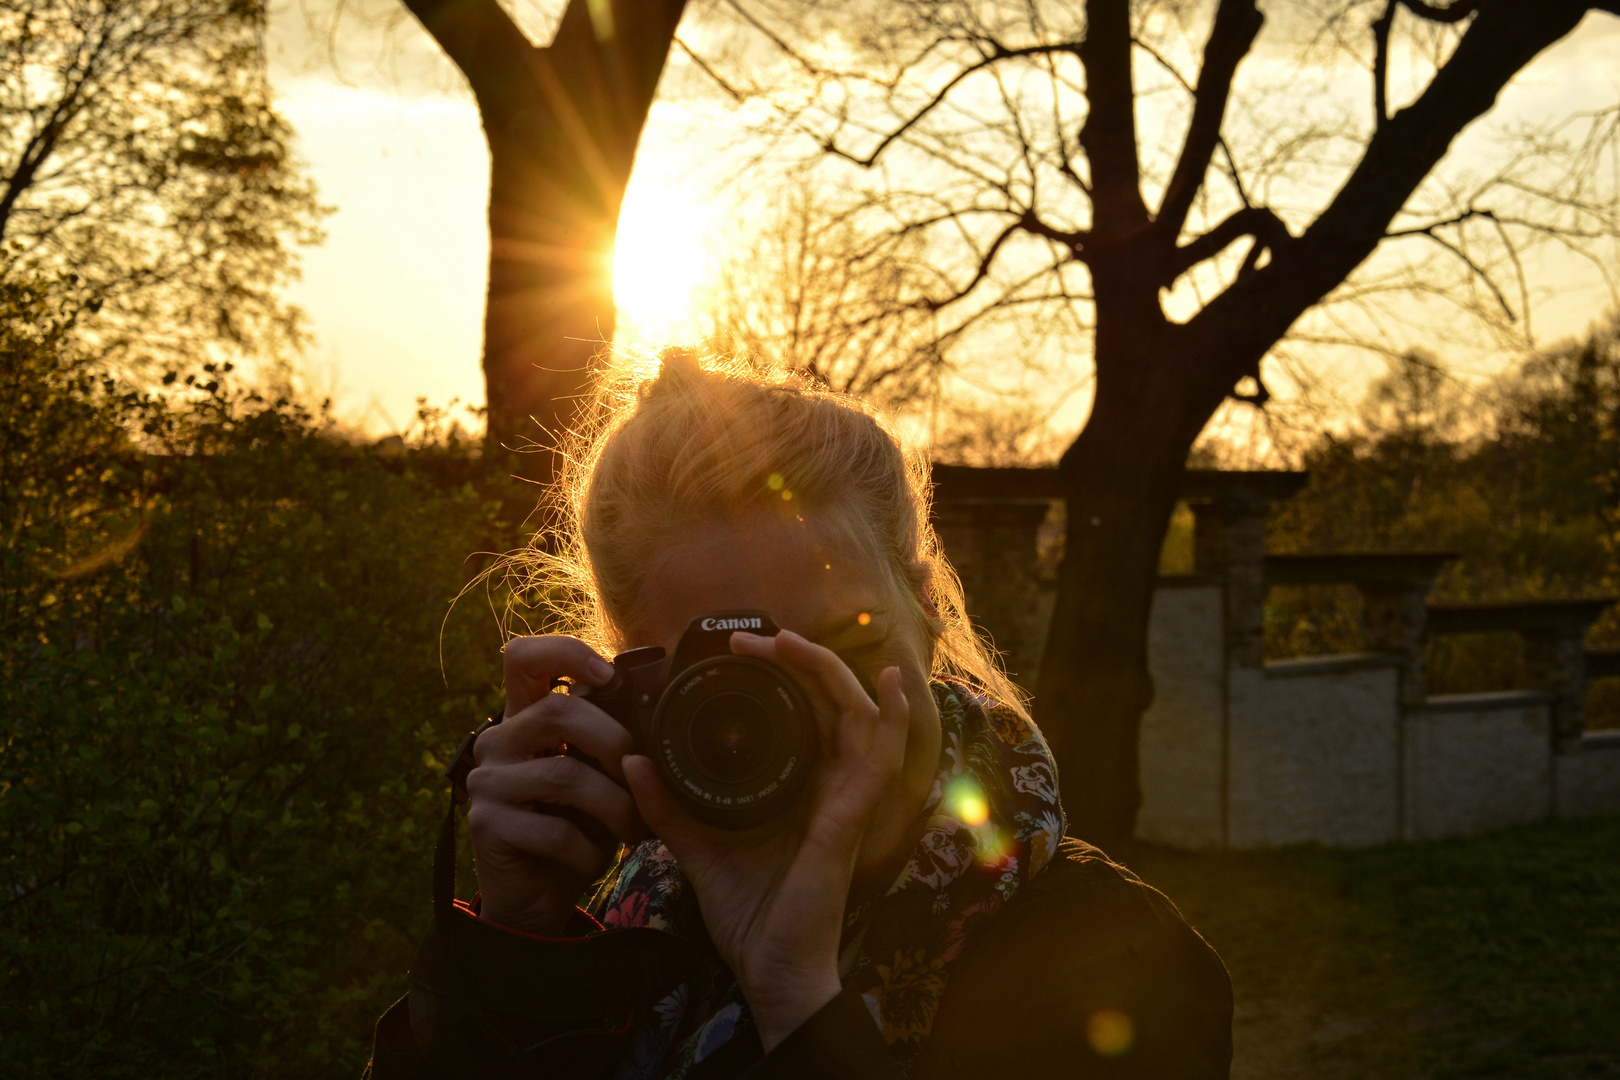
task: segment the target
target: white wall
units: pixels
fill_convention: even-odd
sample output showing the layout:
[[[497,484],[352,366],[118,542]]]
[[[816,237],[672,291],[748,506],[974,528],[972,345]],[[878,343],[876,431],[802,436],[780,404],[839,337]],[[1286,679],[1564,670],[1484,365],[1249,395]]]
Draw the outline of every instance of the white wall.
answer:
[[[1382,654],[1361,654],[1272,662],[1254,670],[1226,666],[1222,587],[1217,577],[1166,578],[1156,593],[1148,645],[1156,697],[1142,720],[1140,743],[1142,796],[1137,835],[1144,840],[1184,849],[1257,848],[1305,842],[1352,846],[1466,834],[1546,817],[1620,811],[1620,732],[1587,734],[1578,750],[1555,753],[1551,729],[1551,695],[1540,691],[1430,697],[1422,708],[1400,711],[1398,658]]]
[[[1417,839],[1470,834],[1505,825],[1540,819],[1552,811],[1552,771],[1551,694],[1537,691],[1512,691],[1499,693],[1435,696],[1407,715],[1406,776],[1407,837]]]
[[[1223,846],[1224,668],[1222,588],[1219,579],[1204,578],[1164,585],[1156,592],[1149,637],[1149,666],[1154,678],[1154,701],[1142,720],[1140,739],[1140,777],[1143,797],[1136,834],[1147,841],[1185,849],[1203,849]]]
[[[1398,666],[1390,658],[1360,655],[1266,664],[1264,668],[1229,672],[1229,845],[1235,848],[1253,848],[1311,841],[1337,846],[1365,846],[1388,841],[1398,835]]]
[[[1577,751],[1557,755],[1554,762],[1557,812],[1560,816],[1575,816],[1603,812],[1620,812],[1620,732],[1587,733]]]

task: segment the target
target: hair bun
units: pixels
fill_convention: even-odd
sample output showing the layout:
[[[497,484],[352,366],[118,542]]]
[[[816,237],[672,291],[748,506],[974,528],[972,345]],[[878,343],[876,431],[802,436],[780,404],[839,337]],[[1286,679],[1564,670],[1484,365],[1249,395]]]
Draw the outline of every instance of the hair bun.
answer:
[[[661,367],[658,375],[649,389],[653,393],[689,391],[703,381],[705,373],[696,350],[686,346],[673,346],[663,349],[659,354]]]

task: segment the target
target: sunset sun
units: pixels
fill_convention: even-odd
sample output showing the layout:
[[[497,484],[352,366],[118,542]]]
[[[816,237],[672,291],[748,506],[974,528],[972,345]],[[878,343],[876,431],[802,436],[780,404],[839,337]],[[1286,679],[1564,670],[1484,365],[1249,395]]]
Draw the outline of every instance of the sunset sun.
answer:
[[[677,338],[691,335],[694,328],[691,309],[692,295],[703,276],[705,261],[704,234],[710,210],[693,191],[656,180],[636,180],[631,181],[621,213],[614,258],[614,294],[621,325],[632,334],[653,338]]]

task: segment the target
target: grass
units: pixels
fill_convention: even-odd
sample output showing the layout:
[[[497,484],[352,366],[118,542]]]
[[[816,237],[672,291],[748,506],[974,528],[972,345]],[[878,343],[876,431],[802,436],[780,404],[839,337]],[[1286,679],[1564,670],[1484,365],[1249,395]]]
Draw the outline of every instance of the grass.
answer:
[[[1310,847],[1267,852],[1187,855],[1149,847],[1131,861],[1142,878],[1166,892],[1225,959],[1237,995],[1235,1079],[1294,1077],[1505,1077],[1542,1080],[1620,1076],[1620,816],[1519,826],[1479,836],[1347,852]]]

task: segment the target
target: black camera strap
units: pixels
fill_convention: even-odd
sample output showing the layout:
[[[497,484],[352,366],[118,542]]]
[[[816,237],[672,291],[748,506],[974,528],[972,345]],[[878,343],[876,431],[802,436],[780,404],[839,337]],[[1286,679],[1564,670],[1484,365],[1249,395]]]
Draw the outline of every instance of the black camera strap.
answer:
[[[455,889],[457,808],[468,803],[467,778],[475,766],[474,743],[483,732],[501,723],[504,718],[504,706],[500,713],[486,721],[463,738],[443,774],[450,783],[450,803],[436,843],[433,873],[433,897],[435,921],[443,941],[450,942],[455,908]]]
[[[470,801],[465,783],[475,764],[473,746],[478,736],[502,721],[498,715],[464,737],[444,773],[451,786],[449,806],[436,843],[433,872],[434,929],[445,960],[451,989],[462,1001],[491,1011],[543,1020],[551,1024],[591,1026],[606,1018],[625,1017],[656,1002],[686,978],[697,964],[697,952],[688,942],[649,927],[612,928],[574,937],[547,939],[501,928],[456,907],[455,894],[457,809]]]

